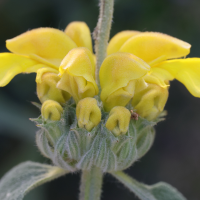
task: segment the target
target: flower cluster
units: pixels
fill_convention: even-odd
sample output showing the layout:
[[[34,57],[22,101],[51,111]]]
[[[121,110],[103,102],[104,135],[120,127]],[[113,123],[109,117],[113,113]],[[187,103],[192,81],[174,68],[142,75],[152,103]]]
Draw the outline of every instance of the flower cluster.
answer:
[[[8,84],[14,76],[20,73],[37,73],[36,79],[37,87],[37,95],[42,104],[41,112],[44,119],[59,120],[63,111],[64,104],[72,97],[76,104],[76,115],[79,127],[84,128],[90,131],[101,122],[101,110],[110,113],[106,123],[106,128],[111,131],[116,135],[126,134],[131,116],[131,112],[125,107],[130,104],[133,109],[139,116],[151,121],[156,119],[163,110],[168,98],[169,81],[176,79],[185,85],[192,95],[196,97],[200,97],[200,58],[180,58],[189,55],[191,45],[176,38],[160,33],[153,32],[123,31],[117,34],[110,40],[107,50],[107,56],[101,66],[99,73],[100,86],[96,83],[95,76],[96,67],[95,64],[95,56],[92,50],[92,42],[90,30],[84,22],[73,22],[68,25],[64,31],[51,28],[40,28],[29,31],[14,38],[6,41],[6,47],[13,53],[0,53],[0,86],[4,86]],[[101,103],[96,96],[100,94]],[[100,87],[101,93],[99,94]]]

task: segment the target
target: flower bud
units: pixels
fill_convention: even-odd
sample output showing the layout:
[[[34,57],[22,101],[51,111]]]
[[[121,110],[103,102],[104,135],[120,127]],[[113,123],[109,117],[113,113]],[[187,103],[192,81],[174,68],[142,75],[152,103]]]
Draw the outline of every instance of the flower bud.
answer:
[[[126,134],[126,133],[128,130],[130,120],[131,116],[131,114],[129,110],[122,106],[117,106],[113,108],[112,109],[110,112],[109,117],[106,123],[106,128],[111,131],[112,131],[114,135],[119,136],[121,134]]]
[[[189,54],[191,45],[186,42],[165,34],[154,32],[142,32],[144,33],[137,34],[126,41],[124,43],[119,50],[121,52],[127,52],[132,54],[140,58],[144,61],[150,64],[156,63],[156,60],[160,62],[160,61],[173,58],[177,58],[188,55]]]
[[[149,83],[148,87],[145,89],[139,92],[136,92],[132,100],[132,104],[137,113],[142,117],[143,117],[149,120],[150,121],[155,119],[163,110],[165,105],[168,98],[168,88],[159,86],[159,85]]]
[[[57,102],[52,100],[48,100],[46,101],[42,104],[41,113],[43,117],[47,120],[48,119],[55,121],[56,121],[60,120],[61,116],[62,112],[63,114],[63,109],[61,105]]]
[[[36,81],[37,83],[37,93],[38,97],[42,103],[47,100],[52,100],[56,101],[60,103],[64,103],[70,98],[70,94],[60,89],[56,88],[57,83],[60,79],[56,72],[59,72],[53,69],[50,70],[49,68],[43,68],[38,70],[37,75]]]
[[[79,101],[76,108],[76,115],[78,120],[78,124],[80,128],[85,128],[89,131],[91,131],[94,127],[98,125],[101,120],[101,111],[97,104],[97,103],[96,99],[89,97],[88,97]]]

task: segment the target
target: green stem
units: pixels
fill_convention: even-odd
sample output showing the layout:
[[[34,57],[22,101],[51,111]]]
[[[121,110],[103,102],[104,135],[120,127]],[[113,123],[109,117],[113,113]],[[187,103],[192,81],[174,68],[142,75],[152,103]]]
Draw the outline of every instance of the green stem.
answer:
[[[100,0],[100,12],[97,25],[93,34],[93,37],[95,41],[95,45],[96,59],[97,62],[96,67],[96,75],[95,73],[97,83],[100,90],[99,75],[99,71],[102,63],[106,56],[106,51],[109,38],[113,14],[114,0]]]
[[[93,37],[95,41],[96,62],[97,60],[95,76],[97,84],[99,88],[99,93],[100,95],[100,90],[99,71],[102,63],[106,56],[106,51],[109,38],[110,34],[111,25],[112,21],[113,13],[114,0],[100,0],[100,12],[97,25],[93,34]],[[102,181],[102,177],[103,177],[101,169],[96,167],[94,167],[89,171],[82,171],[81,183],[80,190],[80,194],[79,199],[82,200],[100,200],[101,192]]]
[[[96,167],[94,167],[89,171],[82,171],[81,181],[80,192],[79,200],[100,200],[101,192],[102,181],[103,175],[101,169]]]

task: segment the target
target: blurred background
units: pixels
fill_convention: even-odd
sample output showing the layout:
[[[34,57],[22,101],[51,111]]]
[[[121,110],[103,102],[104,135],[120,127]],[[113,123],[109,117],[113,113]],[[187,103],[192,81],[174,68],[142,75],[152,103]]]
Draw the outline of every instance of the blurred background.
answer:
[[[141,182],[148,184],[153,184],[160,181],[165,181],[172,185],[182,192],[188,200],[200,200],[200,99],[193,97],[179,81],[172,81],[170,89],[170,95],[166,107],[168,114],[165,121],[160,123],[156,126],[157,134],[154,144],[150,151],[140,160],[127,170],[126,172]],[[35,144],[35,133],[37,129],[33,123],[29,121],[29,118],[35,118],[40,114],[38,109],[31,104],[31,101],[39,102],[36,95],[35,74],[18,75],[5,87],[0,89],[0,177],[17,164],[29,160],[44,163],[51,163],[48,159],[42,157]],[[122,30],[156,31],[165,33],[186,41],[192,45],[190,57],[200,57],[200,0],[195,0],[116,0],[111,36]],[[97,21],[98,13],[98,0],[92,0],[0,0],[0,51],[3,52],[7,51],[5,47],[5,40],[12,38],[28,30],[39,27],[53,27],[63,30],[69,22],[77,20],[86,22],[92,31],[93,31]],[[44,185],[30,192],[25,198],[25,200],[53,200],[57,199],[62,200],[78,200],[80,174],[71,174]],[[123,199],[132,200],[137,198],[113,178],[109,175],[105,175],[104,180],[102,198],[104,200],[112,199],[119,200]]]

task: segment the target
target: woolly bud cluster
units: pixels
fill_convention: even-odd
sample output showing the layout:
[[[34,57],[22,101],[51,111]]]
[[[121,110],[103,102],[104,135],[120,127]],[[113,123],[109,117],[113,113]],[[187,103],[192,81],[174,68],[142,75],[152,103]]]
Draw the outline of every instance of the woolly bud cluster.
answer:
[[[101,112],[101,120],[98,125],[94,126],[96,122],[91,116],[91,122],[86,123],[80,118],[81,112],[84,112],[87,116],[89,111],[81,111],[81,105],[76,106],[71,100],[65,105],[64,105],[60,120],[54,121],[40,117],[36,119],[32,119],[40,129],[36,135],[36,142],[42,154],[46,157],[50,158],[54,164],[70,171],[75,171],[80,169],[85,170],[90,170],[92,166],[96,166],[102,169],[102,171],[107,172],[122,170],[130,166],[147,152],[153,143],[155,133],[153,128],[154,122],[150,122],[140,117],[139,120],[131,119],[127,108],[127,112],[129,119],[128,130],[124,133],[119,135],[119,128],[113,127],[115,128],[114,133],[109,130],[110,125],[110,121],[115,122],[116,119],[122,117],[116,108],[111,114],[102,111],[101,106],[96,108],[96,100],[91,98],[95,106],[94,109],[99,109],[96,113]],[[93,110],[91,102],[91,111]]]

